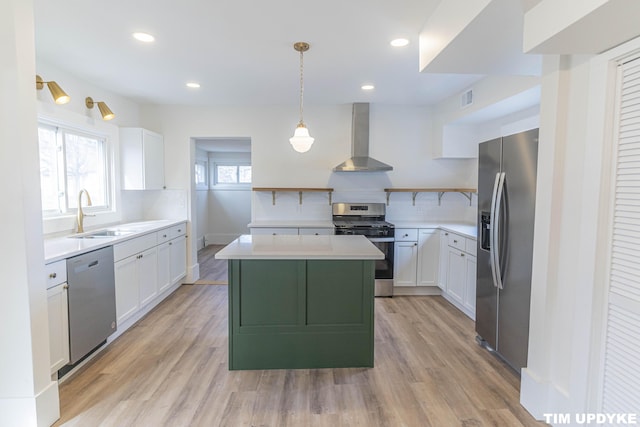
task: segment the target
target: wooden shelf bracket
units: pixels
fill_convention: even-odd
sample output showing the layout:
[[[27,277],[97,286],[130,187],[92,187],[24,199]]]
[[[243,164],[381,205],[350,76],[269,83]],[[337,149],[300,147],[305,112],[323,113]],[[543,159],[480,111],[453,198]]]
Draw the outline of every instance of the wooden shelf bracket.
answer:
[[[335,190],[332,188],[285,188],[257,187],[253,187],[252,190],[262,192],[271,192],[272,196],[272,205],[276,205],[276,192],[297,192],[299,197],[299,204],[302,205],[303,201],[303,192],[328,192],[329,205],[333,204],[332,203],[332,192]]]

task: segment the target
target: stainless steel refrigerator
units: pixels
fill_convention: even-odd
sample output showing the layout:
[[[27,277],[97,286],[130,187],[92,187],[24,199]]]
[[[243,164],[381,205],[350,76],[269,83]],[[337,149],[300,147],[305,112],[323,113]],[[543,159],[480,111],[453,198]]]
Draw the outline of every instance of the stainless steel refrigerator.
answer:
[[[485,142],[479,145],[478,208],[477,284],[476,293],[476,330],[479,342],[495,352],[517,371],[526,366],[528,347],[533,241],[538,142],[538,129],[528,131]]]

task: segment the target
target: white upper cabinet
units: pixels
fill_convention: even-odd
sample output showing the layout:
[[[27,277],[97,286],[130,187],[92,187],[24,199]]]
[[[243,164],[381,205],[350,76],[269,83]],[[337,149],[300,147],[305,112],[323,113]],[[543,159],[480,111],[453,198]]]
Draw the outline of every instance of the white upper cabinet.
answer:
[[[139,128],[121,128],[120,132],[122,188],[126,190],[155,190],[164,188],[164,147],[163,136],[145,129]]]

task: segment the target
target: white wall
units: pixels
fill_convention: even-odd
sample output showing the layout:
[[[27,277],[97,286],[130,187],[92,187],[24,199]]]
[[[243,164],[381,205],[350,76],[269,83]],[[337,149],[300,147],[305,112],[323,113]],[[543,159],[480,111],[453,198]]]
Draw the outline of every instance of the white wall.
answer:
[[[624,57],[631,49],[640,53],[640,39],[596,57],[581,56],[545,57],[540,121],[541,125],[532,286],[528,367],[522,371],[521,402],[533,414],[539,418],[545,413],[571,413],[598,412],[599,407],[603,318],[607,282],[606,271],[610,256],[608,249],[612,144],[613,137],[612,124],[615,112],[613,97],[616,73],[615,58]]]
[[[228,244],[240,235],[249,233],[248,225],[251,221],[251,203],[252,197],[251,184],[243,187],[232,188],[222,185],[216,185],[214,181],[216,163],[226,162],[251,164],[251,152],[209,152],[208,157],[209,171],[208,214],[206,219],[207,229],[206,240],[207,244]]]
[[[51,425],[59,416],[58,384],[50,379],[49,370],[48,320],[42,237],[41,206],[39,194],[39,169],[37,137],[34,44],[33,2],[28,0],[8,0],[0,3],[0,86],[3,98],[0,104],[0,190],[4,205],[0,212],[0,220],[3,225],[3,242],[0,248],[0,269],[3,274],[2,297],[0,304],[0,323],[2,327],[0,339],[0,425],[33,427]]]
[[[305,106],[305,120],[316,141],[309,152],[303,154],[293,151],[288,141],[296,125],[297,108],[281,106],[251,107],[212,107],[144,106],[141,111],[142,124],[164,135],[166,155],[166,184],[172,188],[189,189],[193,178],[193,161],[195,157],[195,143],[191,138],[202,137],[251,137],[252,146],[253,187],[331,187],[336,189],[335,201],[359,199],[363,193],[384,201],[383,188],[392,187],[475,186],[477,175],[475,160],[434,160],[432,156],[431,121],[429,108],[371,104],[370,131],[370,156],[394,166],[394,171],[386,173],[333,173],[332,168],[349,157],[351,152],[351,104],[329,106]],[[277,205],[273,207],[270,193],[254,193],[252,200],[252,220],[276,218],[285,219],[330,219],[330,210],[327,197],[320,194],[304,196],[303,206],[297,203],[297,194],[286,193],[279,195]],[[189,217],[192,221],[197,208],[195,189],[189,196]],[[190,245],[189,259],[195,266],[197,259],[197,244],[193,240]],[[470,218],[466,212],[460,212],[461,220]]]

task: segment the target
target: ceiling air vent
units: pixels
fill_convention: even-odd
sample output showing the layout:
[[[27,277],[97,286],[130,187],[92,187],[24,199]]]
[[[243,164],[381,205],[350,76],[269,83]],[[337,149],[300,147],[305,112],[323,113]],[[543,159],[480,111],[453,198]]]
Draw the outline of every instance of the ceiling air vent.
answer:
[[[467,107],[473,103],[473,93],[472,89],[469,89],[461,94],[460,101],[460,107],[463,108]]]

